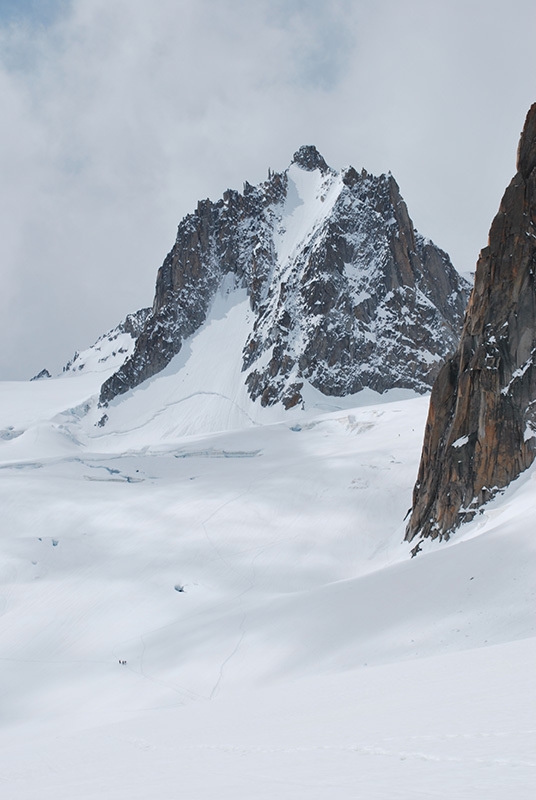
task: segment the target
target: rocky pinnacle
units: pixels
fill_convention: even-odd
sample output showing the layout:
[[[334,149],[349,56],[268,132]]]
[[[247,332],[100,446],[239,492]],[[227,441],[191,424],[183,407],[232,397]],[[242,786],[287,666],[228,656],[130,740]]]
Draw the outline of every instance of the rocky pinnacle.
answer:
[[[518,149],[517,172],[507,189],[490,230],[488,246],[481,251],[459,346],[456,352],[443,366],[433,387],[418,478],[414,490],[412,514],[405,538],[410,541],[417,537],[447,538],[458,525],[473,518],[482,505],[529,466],[535,458],[536,416],[536,306],[535,283],[536,255],[536,107],[535,103],[528,113]]]
[[[269,173],[268,180],[255,187],[246,182],[242,193],[229,189],[217,203],[206,199],[180,223],[175,244],[158,272],[154,304],[136,339],[134,351],[102,387],[100,398],[102,406],[160,372],[209,318],[212,302],[223,285],[244,292],[249,302],[251,326],[242,350],[243,380],[251,399],[265,406],[281,402],[287,409],[304,401],[301,392],[306,383],[328,396],[347,396],[368,387],[380,393],[397,387],[428,392],[445,357],[454,351],[460,332],[469,288],[453,267],[446,253],[416,231],[393,175],[375,176],[349,168],[339,173],[329,167],[315,147],[307,144],[295,152],[291,166],[283,173]]]

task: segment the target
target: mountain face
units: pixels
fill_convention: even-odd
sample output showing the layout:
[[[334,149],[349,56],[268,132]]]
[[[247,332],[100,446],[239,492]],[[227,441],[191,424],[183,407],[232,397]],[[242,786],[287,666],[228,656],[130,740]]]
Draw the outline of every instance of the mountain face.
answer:
[[[536,429],[536,307],[535,284],[536,254],[536,107],[535,103],[529,111],[519,145],[517,172],[507,189],[490,230],[488,246],[481,251],[460,343],[456,352],[443,366],[433,388],[418,479],[414,491],[413,510],[406,536],[409,541],[418,536],[447,538],[453,529],[474,516],[479,507],[526,469],[534,461]]]
[[[175,244],[158,272],[154,303],[139,332],[133,352],[101,388],[101,406],[161,371],[207,319],[215,293],[223,284],[246,291],[254,321],[242,351],[242,369],[250,397],[266,406],[280,402],[288,408],[300,403],[305,381],[326,395],[344,396],[368,387],[379,392],[396,387],[428,391],[445,356],[455,348],[461,327],[468,287],[453,268],[447,255],[415,231],[396,182],[391,175],[375,176],[349,168],[338,173],[331,169],[313,146],[304,146],[295,154],[291,165],[284,173],[269,173],[268,180],[256,187],[246,183],[243,192],[227,191],[219,202],[204,201],[180,223]]]

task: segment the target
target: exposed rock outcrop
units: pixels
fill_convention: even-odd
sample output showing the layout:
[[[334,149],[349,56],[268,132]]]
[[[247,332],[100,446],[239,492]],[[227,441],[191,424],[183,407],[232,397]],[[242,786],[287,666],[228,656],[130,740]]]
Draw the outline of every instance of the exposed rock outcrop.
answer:
[[[529,111],[518,149],[518,171],[506,191],[490,230],[488,246],[481,251],[460,343],[454,356],[443,366],[433,387],[420,467],[413,499],[413,511],[405,536],[410,541],[416,537],[447,537],[459,524],[472,518],[481,505],[509,483],[531,464],[535,456],[536,418],[536,306],[535,283],[536,255],[536,107],[535,103]]]
[[[41,380],[46,378],[50,378],[51,376],[50,372],[45,368],[42,369],[42,370],[29,380],[34,381]]]
[[[297,165],[306,170],[311,171],[318,169],[323,173],[331,171],[325,160],[314,145],[304,145],[294,154],[292,163]]]
[[[243,192],[227,191],[219,202],[204,201],[180,223],[175,244],[158,273],[153,308],[137,338],[133,354],[102,386],[100,401],[102,405],[162,370],[206,319],[216,291],[230,273],[237,287],[248,291],[254,323],[243,350],[244,379],[252,398],[265,405],[281,402],[288,408],[300,402],[305,380],[327,395],[345,395],[369,387],[381,392],[397,386],[427,392],[445,356],[456,347],[469,288],[453,268],[446,254],[415,231],[406,207],[392,175],[373,176],[350,168],[337,174],[312,145],[299,148],[288,170],[269,174],[268,180],[256,187],[246,183]]]

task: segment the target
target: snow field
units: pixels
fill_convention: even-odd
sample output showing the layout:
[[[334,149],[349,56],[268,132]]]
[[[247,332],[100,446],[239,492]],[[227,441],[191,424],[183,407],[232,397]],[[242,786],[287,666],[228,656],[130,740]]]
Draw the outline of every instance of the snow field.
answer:
[[[502,800],[532,798],[535,790],[534,613],[536,547],[533,535],[535,470],[530,470],[447,543],[427,542],[416,559],[403,542],[404,522],[417,469],[428,400],[405,395],[377,398],[372,392],[340,402],[305,387],[305,410],[260,409],[238,388],[240,364],[228,360],[249,325],[245,299],[223,289],[208,320],[164,373],[108,407],[105,427],[94,426],[102,414],[95,399],[103,372],[2,387],[0,398],[0,492],[2,514],[0,544],[0,790],[11,800],[175,799],[212,800],[367,798]]]

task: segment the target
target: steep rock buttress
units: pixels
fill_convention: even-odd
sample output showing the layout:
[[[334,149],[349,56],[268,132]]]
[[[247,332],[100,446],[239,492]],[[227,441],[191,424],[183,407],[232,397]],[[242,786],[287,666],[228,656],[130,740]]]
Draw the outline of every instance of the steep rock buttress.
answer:
[[[458,351],[443,366],[433,387],[418,478],[414,491],[412,514],[405,536],[410,541],[416,537],[447,537],[459,524],[472,518],[481,505],[525,470],[534,461],[536,436],[536,299],[535,288],[536,252],[536,107],[535,103],[528,113],[518,149],[517,173],[507,188],[490,230],[488,246],[481,251]]]

